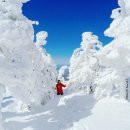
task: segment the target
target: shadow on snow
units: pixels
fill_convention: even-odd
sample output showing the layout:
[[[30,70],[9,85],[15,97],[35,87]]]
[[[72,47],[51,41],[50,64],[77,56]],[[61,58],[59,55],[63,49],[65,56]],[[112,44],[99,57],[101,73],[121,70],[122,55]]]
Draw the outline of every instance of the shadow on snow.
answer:
[[[13,130],[21,130],[25,128],[29,128],[29,130],[63,130],[68,129],[74,125],[74,122],[77,122],[82,119],[91,115],[92,114],[91,111],[94,106],[96,102],[92,95],[78,94],[72,94],[68,95],[62,96],[57,96],[47,104],[44,106],[38,109],[34,112],[20,114],[16,113],[11,113],[7,112],[3,113],[3,117],[8,117],[6,118],[8,119],[4,118],[5,122],[5,125],[6,129]]]

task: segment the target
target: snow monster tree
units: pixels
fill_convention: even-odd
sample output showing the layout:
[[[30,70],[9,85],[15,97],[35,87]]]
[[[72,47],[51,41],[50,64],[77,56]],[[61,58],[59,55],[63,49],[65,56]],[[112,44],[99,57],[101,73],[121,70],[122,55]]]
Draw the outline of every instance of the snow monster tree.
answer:
[[[49,72],[52,67],[52,62],[47,62],[50,61],[50,57],[46,55],[46,61],[45,58],[44,60],[42,55],[36,47],[33,41],[34,39],[34,32],[32,24],[35,23],[26,18],[22,13],[22,9],[23,3],[25,3],[29,0],[0,0],[0,100],[2,100],[2,96],[4,92],[5,89],[8,89],[11,93],[13,97],[22,102],[28,106],[31,106],[33,109],[33,105],[40,105],[45,103],[53,94],[53,93],[50,88],[51,88],[50,84],[48,84],[45,81],[51,82],[53,86],[56,83],[51,79],[55,79],[56,75],[52,75],[53,71],[56,72],[56,70],[53,66],[53,69],[51,71],[51,75]],[[41,63],[43,59],[44,64],[41,64]],[[0,125],[0,130],[2,130],[2,128]],[[46,70],[46,67],[48,67],[48,70]],[[45,55],[44,51],[43,54]],[[43,75],[41,74],[44,73]]]
[[[97,56],[96,55],[98,51],[102,48],[102,43],[99,41],[97,36],[92,34],[91,32],[86,32],[82,34],[82,38],[81,47],[75,50],[70,60],[70,73],[69,88],[75,90],[84,89],[88,92],[93,91],[94,89],[94,83],[93,85],[98,70],[100,66],[99,65],[99,61]]]
[[[97,98],[100,98],[106,96],[112,96],[125,99],[126,97],[126,85],[127,87],[126,81],[130,76],[130,1],[128,0],[119,0],[118,3],[120,7],[116,9],[115,8],[112,12],[111,19],[112,17],[113,21],[110,26],[105,32],[105,35],[110,37],[114,38],[114,40],[104,47],[99,55],[100,59],[102,65],[105,66],[104,70],[100,72],[99,77],[96,82],[98,87],[97,86],[96,92],[95,94]]]

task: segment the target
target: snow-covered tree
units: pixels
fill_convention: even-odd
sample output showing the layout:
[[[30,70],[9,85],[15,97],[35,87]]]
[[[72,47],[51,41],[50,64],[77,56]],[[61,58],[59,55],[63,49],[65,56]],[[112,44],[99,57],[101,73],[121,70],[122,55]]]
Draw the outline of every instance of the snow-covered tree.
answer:
[[[18,93],[22,93],[24,92],[20,90],[25,87],[25,89],[28,87],[24,86],[24,80],[18,80],[23,78],[27,80],[28,76],[24,77],[23,76],[23,71],[27,73],[27,75],[30,70],[31,72],[31,68],[29,64],[31,64],[31,59],[29,59],[27,52],[26,53],[28,44],[32,43],[33,39],[33,34],[32,23],[27,18],[22,15],[22,11],[21,9],[23,2],[27,2],[26,1],[8,0],[0,0],[0,36],[1,34],[0,41],[0,88],[7,87],[10,89],[15,96],[22,98],[23,95],[19,94],[18,96]],[[2,99],[3,91],[0,91],[0,99]],[[26,67],[26,71],[24,71],[25,69]]]
[[[42,54],[41,54],[34,44],[33,39],[34,41],[34,32],[32,24],[37,22],[34,22],[31,21],[22,14],[22,9],[23,3],[27,2],[29,0],[0,0],[0,101],[2,100],[2,96],[5,88],[9,90],[14,98],[15,98],[21,102],[30,106],[31,105],[40,105],[45,103],[52,94],[51,89],[50,90],[51,85],[54,85],[54,81],[56,75],[54,74],[56,70],[55,69],[51,60],[50,56],[44,50]],[[2,130],[1,126],[0,125],[0,130]]]
[[[105,32],[105,35],[111,37],[115,39],[110,43],[104,47],[101,53],[99,53],[100,60],[102,65],[106,67],[104,69],[101,73],[100,71],[99,77],[96,82],[98,86],[95,94],[98,98],[106,96],[114,96],[124,98],[126,97],[126,78],[127,80],[130,76],[130,1],[128,0],[119,0],[118,2],[120,7],[116,9],[115,8],[112,12],[111,19],[112,17],[113,21],[110,26]]]
[[[9,1],[1,1],[1,9],[0,13],[1,13],[0,17],[1,21],[0,26],[0,36],[1,34],[0,43],[1,60],[0,63],[1,66],[0,71],[1,79],[0,83],[9,88],[7,89],[12,92],[12,95],[19,99],[24,101],[28,104],[29,102],[33,103],[40,104],[43,102],[43,95],[45,94],[44,89],[46,87],[51,87],[51,83],[53,82],[52,86],[54,83],[55,78],[54,77],[53,72],[54,70],[54,74],[56,70],[52,67],[54,63],[53,63],[49,54],[48,55],[44,49],[42,55],[37,48],[35,46],[33,42],[34,36],[34,31],[32,26],[33,22],[29,20],[24,16],[23,16],[21,8],[22,8],[22,3],[27,1],[7,0]],[[46,72],[43,72],[43,68],[46,68]],[[38,77],[41,76],[41,73],[44,73],[41,78]],[[38,38],[37,43],[39,43],[39,39]],[[43,61],[43,64],[39,63]],[[44,40],[44,36],[43,34],[43,38]],[[8,82],[6,82],[7,80],[8,78]],[[52,82],[49,81],[52,80]],[[51,73],[48,72],[50,71]],[[50,76],[53,75],[52,77]],[[42,78],[42,83],[41,81]]]
[[[94,87],[94,84],[93,84],[95,77],[97,74],[98,68],[100,67],[99,65],[99,61],[97,56],[96,55],[97,51],[99,51],[102,47],[102,43],[99,41],[97,36],[92,34],[91,32],[86,32],[82,34],[82,38],[81,47],[75,50],[71,58],[70,63],[70,71],[69,88],[72,89],[85,89],[89,91],[87,92],[93,91]]]
[[[68,81],[69,79],[68,80],[69,76],[69,67],[65,65],[66,66],[62,66],[59,70],[58,77],[58,79],[64,82]]]
[[[47,42],[46,39],[48,35],[48,33],[44,31],[42,31],[36,34],[36,47],[38,48],[40,55],[38,59],[36,61],[36,57],[34,60],[36,62],[33,62],[34,66],[35,66],[35,70],[38,75],[37,74],[39,81],[38,79],[39,85],[40,86],[44,88],[44,92],[43,91],[42,98],[45,95],[47,96],[45,100],[43,101],[46,101],[48,96],[51,97],[53,96],[53,93],[52,88],[56,86],[55,85],[57,75],[56,66],[50,55],[50,54],[47,53],[44,47],[44,44],[45,46]],[[38,57],[37,56],[36,53],[34,56]],[[45,92],[46,92],[47,92],[46,95]]]

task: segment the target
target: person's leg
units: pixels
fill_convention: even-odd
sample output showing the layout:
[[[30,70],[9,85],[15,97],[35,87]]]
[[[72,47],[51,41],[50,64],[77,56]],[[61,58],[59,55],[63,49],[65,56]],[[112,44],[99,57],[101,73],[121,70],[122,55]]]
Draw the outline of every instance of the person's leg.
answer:
[[[57,93],[57,95],[60,95],[60,93]]]
[[[60,94],[63,95],[63,92]]]

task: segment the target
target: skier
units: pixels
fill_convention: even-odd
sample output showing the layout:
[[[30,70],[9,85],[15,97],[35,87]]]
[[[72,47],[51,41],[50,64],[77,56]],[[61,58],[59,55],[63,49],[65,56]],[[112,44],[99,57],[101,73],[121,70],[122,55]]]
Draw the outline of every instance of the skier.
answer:
[[[60,80],[59,79],[56,85],[57,95],[63,95],[63,91],[62,87],[66,87],[66,85],[62,84]]]

